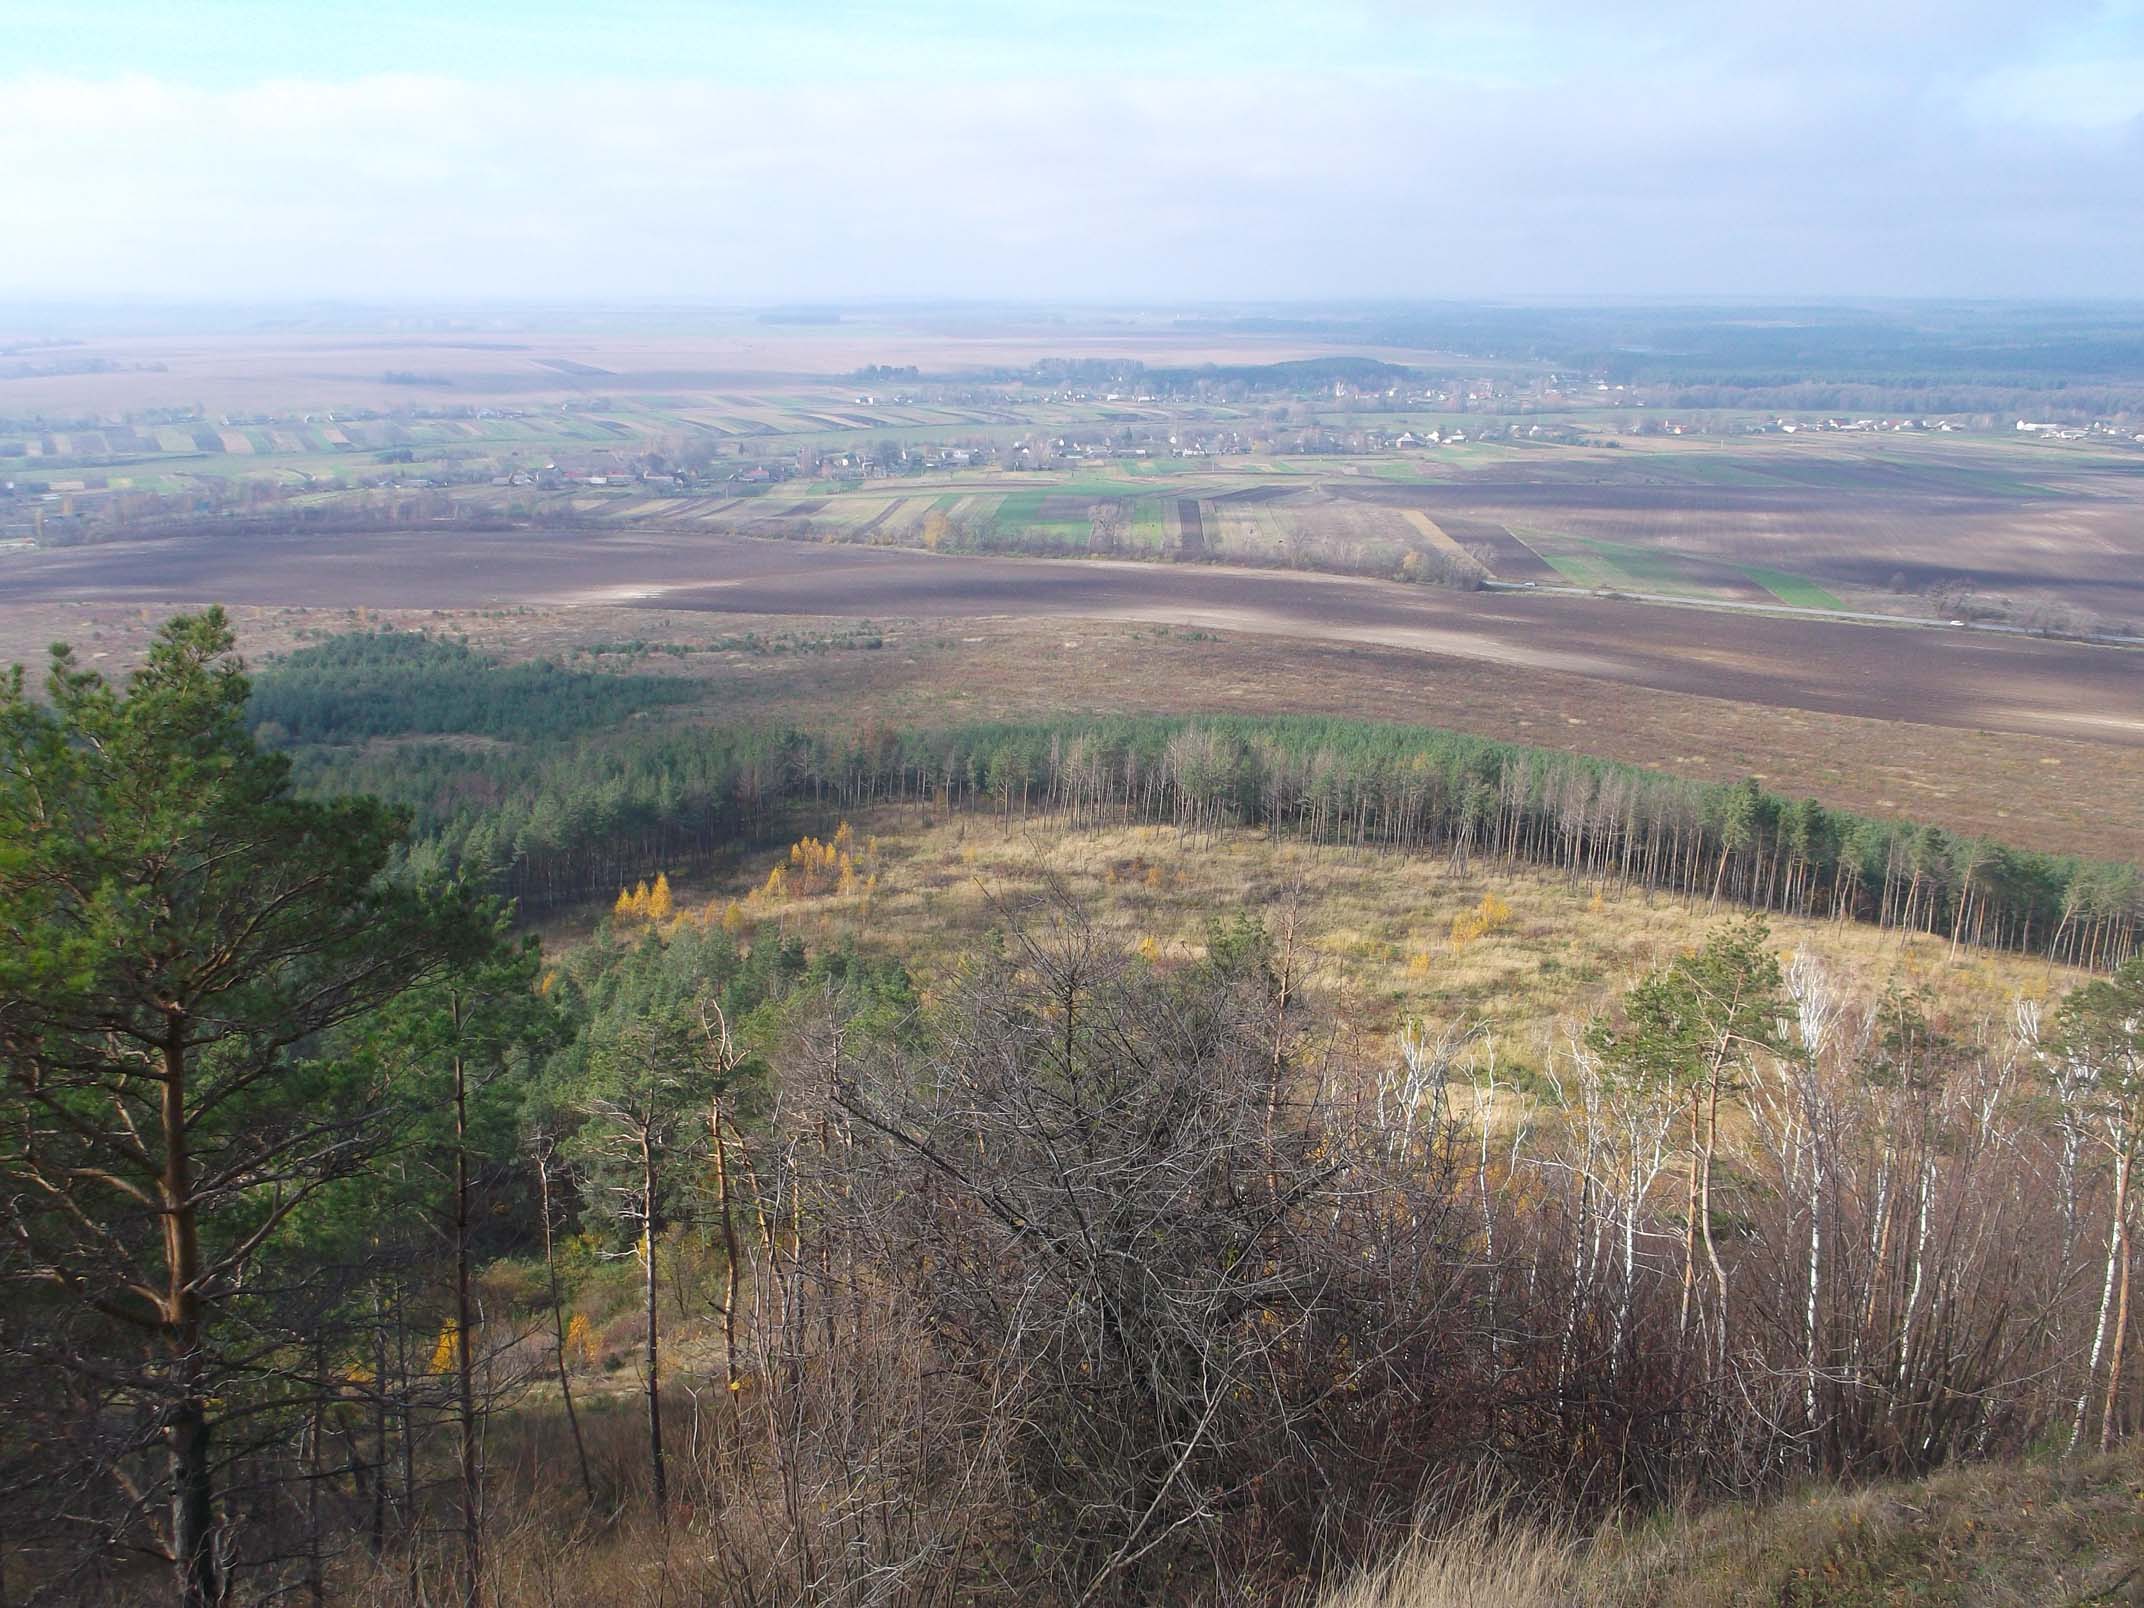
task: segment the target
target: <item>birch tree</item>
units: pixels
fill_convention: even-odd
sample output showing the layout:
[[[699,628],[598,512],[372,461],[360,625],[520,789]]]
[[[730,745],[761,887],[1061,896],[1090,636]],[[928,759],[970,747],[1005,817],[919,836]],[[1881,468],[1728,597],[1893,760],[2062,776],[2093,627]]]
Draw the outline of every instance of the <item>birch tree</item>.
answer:
[[[2104,1359],[2106,1382],[2101,1402],[2098,1446],[2109,1449],[2117,1430],[2130,1299],[2132,1184],[2140,1147],[2144,1142],[2144,956],[2130,960],[2110,978],[2087,983],[2065,997],[2056,1022],[2055,1051],[2080,1095],[2092,1133],[2107,1153],[2109,1164],[2109,1238],[2098,1317],[2073,1420],[2071,1443],[2073,1449],[2082,1441],[2090,1398]]]

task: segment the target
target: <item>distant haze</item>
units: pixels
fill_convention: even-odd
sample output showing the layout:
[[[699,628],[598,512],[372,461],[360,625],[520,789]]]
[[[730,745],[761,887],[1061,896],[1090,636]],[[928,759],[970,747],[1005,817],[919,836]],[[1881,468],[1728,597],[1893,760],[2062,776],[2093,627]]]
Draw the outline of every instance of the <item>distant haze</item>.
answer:
[[[0,298],[214,300],[326,297],[685,298],[735,303],[876,297],[1155,299],[1601,295],[2135,296],[2144,291],[2144,9],[2134,0],[2102,5],[1943,3],[1397,5],[862,5],[367,5],[0,0],[0,171],[6,174]]]

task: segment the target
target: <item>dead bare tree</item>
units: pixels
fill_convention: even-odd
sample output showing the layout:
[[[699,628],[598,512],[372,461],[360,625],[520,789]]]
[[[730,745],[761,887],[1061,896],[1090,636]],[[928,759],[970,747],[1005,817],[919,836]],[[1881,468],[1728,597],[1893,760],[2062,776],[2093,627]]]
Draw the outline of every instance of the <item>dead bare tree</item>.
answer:
[[[873,1143],[856,1154],[872,1195],[905,1203],[889,1265],[922,1269],[914,1288],[936,1350],[1015,1424],[1015,1454],[1036,1512],[1052,1517],[1051,1579],[1073,1602],[1138,1593],[1177,1557],[1220,1544],[1223,1523],[1270,1485],[1286,1486],[1307,1445],[1335,1432],[1335,1405],[1429,1343],[1464,1233],[1450,1158],[1386,1166],[1377,1125],[1353,1128],[1295,1074],[1292,1028],[1272,1010],[1271,981],[1209,966],[1166,978],[1132,966],[1074,911],[1058,905],[1013,927],[1007,963],[977,975],[912,1063],[836,1095]],[[1410,1299],[1401,1299],[1392,1263],[1410,1257]],[[1277,1033],[1282,1099],[1273,1101]]]

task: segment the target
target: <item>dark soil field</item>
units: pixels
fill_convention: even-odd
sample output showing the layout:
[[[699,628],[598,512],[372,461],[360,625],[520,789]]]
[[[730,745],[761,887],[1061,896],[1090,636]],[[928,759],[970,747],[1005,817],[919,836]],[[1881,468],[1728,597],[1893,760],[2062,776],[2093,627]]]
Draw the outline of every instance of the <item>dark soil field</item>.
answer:
[[[1557,572],[1501,524],[1481,519],[1440,514],[1434,522],[1463,547],[1486,549],[1489,555],[1491,572],[1498,580],[1554,583],[1559,579]]]
[[[0,609],[65,603],[335,605],[398,609],[628,604],[725,614],[867,617],[875,620],[1050,617],[1141,622],[1407,649],[1498,666],[1513,676],[1550,671],[1621,685],[1632,698],[1665,691],[1758,705],[1963,728],[2074,737],[2144,748],[2144,653],[1985,633],[1718,613],[1580,598],[1456,592],[1378,582],[1204,566],[996,559],[662,533],[472,532],[440,527],[332,537],[199,537],[0,555]]]
[[[1296,459],[1282,476],[1233,458],[1191,459],[1165,466],[1165,482],[1143,488],[1139,476],[1092,468],[1021,477],[960,473],[910,482],[916,494],[997,496],[983,519],[998,550],[1046,555],[1085,548],[1093,504],[1113,499],[1124,512],[1149,493],[1176,501],[1182,554],[1227,563],[1391,577],[1416,543],[1408,515],[1430,519],[1456,542],[1482,550],[1496,578],[1901,615],[1922,620],[1955,616],[2118,635],[2144,630],[2144,454],[2110,443],[2087,446],[1837,435],[1700,443],[1629,437],[1618,448],[1476,448],[1403,467],[1388,460]],[[702,527],[710,531],[921,545],[920,527],[880,528],[890,485],[874,482],[843,489],[776,490],[763,497],[560,499],[554,507],[477,487],[456,494],[464,505],[529,519]]]
[[[1178,511],[1182,553],[1191,557],[1198,557],[1204,550],[1203,518],[1198,502],[1193,499],[1181,499],[1178,504]]]
[[[1466,471],[1420,483],[1333,480],[1326,489],[1335,496],[1421,511],[1455,534],[1470,523],[1549,532],[1653,550],[1668,564],[1715,564],[1710,580],[1724,597],[1734,595],[1730,566],[1756,565],[1867,593],[1913,593],[1960,582],[1992,597],[2085,610],[2116,627],[2144,620],[2144,459],[2130,454],[1906,438],[1892,443],[1843,436],[1820,441],[1771,438],[1753,448],[1702,447],[1595,453]]]

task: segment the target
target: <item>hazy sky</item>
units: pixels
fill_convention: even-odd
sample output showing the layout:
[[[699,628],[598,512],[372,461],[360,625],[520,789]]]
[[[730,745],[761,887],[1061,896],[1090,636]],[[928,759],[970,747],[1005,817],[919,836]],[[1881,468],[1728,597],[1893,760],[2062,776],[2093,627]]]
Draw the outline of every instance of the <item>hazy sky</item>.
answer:
[[[366,0],[0,0],[0,296],[158,298],[652,297],[741,302],[919,296],[1174,300],[1576,294],[2144,295],[2144,0],[1850,0],[1435,4],[1295,3],[857,4]]]

